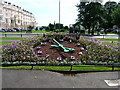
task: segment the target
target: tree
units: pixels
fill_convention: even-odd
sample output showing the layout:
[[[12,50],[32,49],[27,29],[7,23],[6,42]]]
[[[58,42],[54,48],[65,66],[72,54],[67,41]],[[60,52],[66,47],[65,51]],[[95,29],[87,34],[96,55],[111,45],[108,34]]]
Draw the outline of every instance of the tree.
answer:
[[[118,6],[112,13],[112,17],[114,25],[117,25],[120,29],[120,6]]]
[[[112,21],[113,21],[113,19],[111,15],[114,10],[117,6],[117,3],[113,1],[109,1],[105,3],[105,6],[104,4],[106,15],[105,13],[106,17],[105,15],[106,23],[105,21],[106,28],[112,28],[113,26],[114,25]]]
[[[65,26],[64,29],[68,30],[68,26]]]
[[[38,27],[36,27],[35,29],[37,32],[38,28]]]
[[[27,27],[27,28],[31,30],[35,27],[30,25]]]
[[[29,29],[25,32],[28,33],[30,33],[28,32],[32,33],[32,29],[34,29],[34,26],[29,25],[27,28]]]
[[[102,16],[104,11],[102,4],[98,2],[89,2],[91,3],[85,2],[81,2],[80,5],[76,6],[78,7],[78,12],[79,12],[77,21],[87,29],[89,29],[88,34],[92,33],[93,36],[94,34],[94,30],[97,24],[99,26],[100,23],[102,22],[103,18]],[[91,33],[91,29],[92,27],[92,31]]]
[[[55,25],[50,23],[49,26],[48,26],[50,31],[53,31],[55,26],[53,26]]]

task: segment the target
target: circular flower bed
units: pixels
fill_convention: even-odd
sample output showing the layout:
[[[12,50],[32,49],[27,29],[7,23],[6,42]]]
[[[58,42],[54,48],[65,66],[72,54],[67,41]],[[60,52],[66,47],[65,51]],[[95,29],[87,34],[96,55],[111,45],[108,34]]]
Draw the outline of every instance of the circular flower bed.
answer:
[[[63,35],[59,34],[47,34],[49,35],[37,36],[23,40],[16,42],[15,42],[2,46],[2,62],[40,62],[50,64],[48,63],[60,64],[58,63],[65,64],[70,64],[68,63],[77,64],[102,64],[100,63],[109,64],[120,63],[120,62],[118,59],[120,58],[119,56],[118,47],[116,46],[106,45],[99,41],[99,40],[87,38],[88,37],[80,37],[80,40],[76,39],[76,37]],[[63,46],[76,49],[75,50],[75,51],[67,53],[64,53],[61,48],[54,48],[49,45],[53,45],[51,44],[58,45],[52,40],[55,39],[60,42]]]

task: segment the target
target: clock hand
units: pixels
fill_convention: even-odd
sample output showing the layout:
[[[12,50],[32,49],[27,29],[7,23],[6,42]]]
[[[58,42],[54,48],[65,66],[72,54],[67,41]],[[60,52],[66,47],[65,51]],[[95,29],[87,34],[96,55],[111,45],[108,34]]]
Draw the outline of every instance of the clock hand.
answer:
[[[71,51],[75,51],[75,49],[71,48],[65,48]]]
[[[66,50],[74,51],[76,49],[71,48],[67,48],[65,47]],[[56,45],[51,45],[51,47],[55,47],[56,48],[61,47]]]
[[[51,45],[51,47],[60,47],[56,45],[55,45]]]
[[[55,45],[50,45],[53,47],[60,47],[65,51],[63,52],[67,52],[74,51],[76,49],[68,48],[63,47],[63,45],[59,43],[59,42],[54,39],[53,39],[58,45],[59,46]]]

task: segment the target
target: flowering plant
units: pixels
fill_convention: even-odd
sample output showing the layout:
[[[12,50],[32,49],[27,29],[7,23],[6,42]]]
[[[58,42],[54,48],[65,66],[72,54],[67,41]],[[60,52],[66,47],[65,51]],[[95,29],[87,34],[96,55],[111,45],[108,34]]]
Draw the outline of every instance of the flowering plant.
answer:
[[[85,37],[81,37],[79,38],[81,39],[77,40],[73,37],[63,35],[59,34],[51,34],[53,35],[48,34],[48,35],[41,37],[43,36],[37,36],[30,38],[25,39],[17,42],[15,42],[8,44],[2,46],[2,61],[5,62],[17,62],[15,61],[24,62],[39,62],[41,61],[49,64],[51,62],[57,64],[61,63],[56,60],[52,61],[48,60],[45,60],[45,58],[39,58],[35,52],[34,53],[34,48],[42,42],[48,41],[54,38],[59,39],[64,38],[64,40],[71,40],[77,43],[79,43],[84,47],[85,51],[86,52],[82,52],[81,56],[78,60],[74,60],[78,63],[87,64],[93,64],[102,62],[106,62],[107,64],[120,63],[119,59],[118,61],[119,56],[118,47],[116,46],[106,45],[98,40],[94,39],[92,39]],[[69,63],[69,60],[64,60],[62,64],[65,63]]]

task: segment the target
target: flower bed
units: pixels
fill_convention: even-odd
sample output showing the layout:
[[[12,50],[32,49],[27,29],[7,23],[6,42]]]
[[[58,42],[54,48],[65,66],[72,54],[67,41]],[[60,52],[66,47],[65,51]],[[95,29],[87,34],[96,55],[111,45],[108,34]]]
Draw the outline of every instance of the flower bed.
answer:
[[[82,37],[78,40],[74,37],[57,34],[48,34],[50,35],[37,36],[32,38],[26,39],[16,42],[15,42],[8,44],[2,46],[2,62],[38,62],[50,64],[52,63],[53,64],[109,64],[120,63],[119,59],[117,58],[120,58],[119,56],[118,47],[116,46],[106,45],[98,40],[94,39],[90,39],[86,37]],[[36,50],[37,47],[40,46],[41,42],[46,42],[47,45],[46,46],[42,46],[45,47],[42,49],[44,49],[49,45],[48,42],[52,42],[51,41],[54,37],[56,40],[63,39],[66,41],[72,40],[71,46],[75,44],[80,43],[81,47],[77,47],[74,49],[86,49],[84,50],[76,52],[78,53],[82,55],[76,55],[74,51],[73,54],[76,58],[74,60],[70,60],[69,58],[66,58],[62,60],[58,61],[57,58],[52,58],[52,57],[48,59],[49,58],[45,58],[45,56],[39,57]],[[54,52],[51,54],[56,57],[57,57],[60,55],[56,56],[54,55],[58,55]],[[69,56],[69,54],[65,54]],[[62,43],[63,45],[65,44],[63,43]],[[80,48],[83,47],[85,48]],[[81,53],[78,52],[83,52]],[[72,48],[74,48],[73,46]],[[48,52],[47,50],[46,52]],[[58,59],[60,59],[59,57]],[[47,56],[47,53],[46,54]]]

